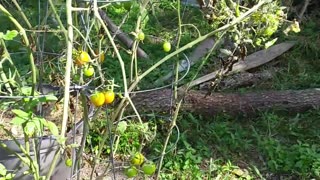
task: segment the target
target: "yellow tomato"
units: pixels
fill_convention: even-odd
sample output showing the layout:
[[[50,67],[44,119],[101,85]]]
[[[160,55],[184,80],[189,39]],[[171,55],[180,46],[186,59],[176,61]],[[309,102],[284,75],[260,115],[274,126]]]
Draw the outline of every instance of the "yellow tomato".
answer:
[[[91,61],[91,59],[88,53],[84,51],[80,51],[76,60],[76,65],[77,63],[80,67],[81,66]]]
[[[90,97],[91,102],[97,107],[99,107],[103,105],[105,101],[104,93],[100,92],[97,92],[92,95]]]
[[[131,164],[134,165],[139,166],[144,162],[144,158],[143,154],[139,153],[138,153],[134,154],[134,155],[131,159]]]
[[[105,102],[105,104],[110,104],[114,101],[115,97],[115,93],[113,91],[109,90],[109,91],[104,92]]]

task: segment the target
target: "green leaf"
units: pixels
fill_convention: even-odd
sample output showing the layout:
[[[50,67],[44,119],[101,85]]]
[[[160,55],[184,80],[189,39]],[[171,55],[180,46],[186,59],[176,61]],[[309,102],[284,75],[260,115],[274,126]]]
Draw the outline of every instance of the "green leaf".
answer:
[[[37,117],[37,120],[39,120],[43,126],[47,127],[48,125],[48,121],[47,120],[43,118]]]
[[[46,95],[46,96],[39,98],[40,103],[41,102],[45,102],[56,101],[59,99],[55,96],[53,95]]]
[[[24,128],[24,130],[25,134],[29,136],[30,137],[32,137],[34,134],[36,130],[36,126],[34,122],[30,121],[31,122],[28,122]]]
[[[7,173],[7,171],[4,165],[0,163],[0,174],[1,176],[5,176]]]
[[[36,117],[32,119],[34,124],[35,124],[36,130],[40,131],[41,133],[41,123],[40,118]]]
[[[10,123],[14,125],[18,125],[19,126],[26,122],[27,120],[27,119],[20,117],[14,117],[11,121]]]
[[[269,48],[271,46],[276,42],[278,38],[276,38],[272,40],[265,43],[265,49]]]
[[[15,174],[11,173],[8,173],[6,176],[6,180],[12,180],[14,178]]]
[[[3,37],[3,39],[8,40],[13,40],[13,38],[14,38],[18,35],[18,31],[15,30],[9,31],[9,29]]]
[[[48,123],[47,126],[50,131],[54,136],[58,136],[59,134],[58,128],[57,127],[53,122],[49,121],[46,123]]]
[[[116,130],[121,134],[125,132],[127,128],[127,122],[123,121],[122,121],[120,122],[119,122],[117,127]]]
[[[12,112],[16,115],[20,117],[27,117],[28,118],[29,117],[29,113],[26,112],[18,109],[13,109]]]
[[[46,97],[46,102],[51,101],[57,101],[58,99],[56,96],[52,95],[48,95],[44,97]]]

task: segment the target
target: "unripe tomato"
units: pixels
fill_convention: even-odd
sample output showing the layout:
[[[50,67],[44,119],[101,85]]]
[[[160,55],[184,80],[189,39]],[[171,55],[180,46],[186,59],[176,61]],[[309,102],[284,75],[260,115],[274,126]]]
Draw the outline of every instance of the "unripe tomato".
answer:
[[[100,92],[95,92],[94,94],[90,96],[90,99],[93,104],[97,107],[99,107],[103,105],[105,101],[104,93]]]
[[[142,32],[139,33],[137,38],[139,39],[137,40],[143,41],[145,38],[145,34]]]
[[[155,174],[154,173],[156,169],[156,165],[153,163],[152,162],[148,162],[148,163],[143,164],[142,169],[144,173],[144,174],[149,175]]]
[[[107,104],[110,104],[114,101],[115,97],[115,93],[111,90],[109,90],[105,92],[104,93],[105,102],[103,103]]]
[[[137,168],[133,166],[130,167],[125,170],[126,177],[127,176],[129,178],[131,178],[137,176],[138,172]]]
[[[165,52],[169,52],[171,49],[171,44],[167,41],[166,40],[163,44],[163,49]]]
[[[65,164],[67,167],[71,167],[73,162],[72,163],[72,159],[69,158],[65,160]]]
[[[144,162],[144,158],[143,154],[139,153],[135,153],[137,154],[134,154],[134,156],[132,156],[131,160],[131,164],[134,165],[139,166]]]
[[[88,77],[91,77],[94,73],[94,68],[92,66],[88,66],[86,67],[85,67],[84,71],[84,75]]]

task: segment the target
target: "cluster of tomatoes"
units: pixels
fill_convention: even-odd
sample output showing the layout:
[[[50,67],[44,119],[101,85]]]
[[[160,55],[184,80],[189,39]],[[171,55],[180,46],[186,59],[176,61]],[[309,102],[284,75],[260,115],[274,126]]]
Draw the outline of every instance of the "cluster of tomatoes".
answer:
[[[83,67],[83,73],[86,77],[90,77],[94,75],[94,69],[92,65],[89,65],[91,61],[91,58],[89,54],[85,51],[77,51],[74,53],[75,57],[75,62],[78,66]],[[110,104],[114,101],[115,97],[115,93],[111,90],[101,92],[97,91],[90,96],[90,101],[97,107],[103,106],[105,104]],[[103,63],[104,59],[105,59],[104,54],[105,53],[101,53],[99,57],[99,62],[102,63]]]
[[[136,177],[138,174],[138,168],[142,167],[141,168],[141,171],[146,175],[152,175],[154,174],[156,170],[156,166],[153,162],[149,161],[145,161],[145,157],[140,153],[136,153],[131,157],[130,164],[131,162],[131,166],[125,169],[125,173],[128,178]]]
[[[90,77],[93,76],[95,71],[93,66],[91,64],[90,66],[91,59],[90,55],[85,51],[75,51],[74,56],[75,54],[75,63],[80,67],[84,67],[83,69],[83,73],[86,77]],[[103,53],[102,52],[99,56],[99,62],[102,64],[105,58],[105,54]]]
[[[115,97],[115,93],[111,90],[109,90],[102,92],[98,92],[98,91],[91,95],[90,97],[90,101],[97,107],[103,106],[105,104],[110,104],[114,101]]]

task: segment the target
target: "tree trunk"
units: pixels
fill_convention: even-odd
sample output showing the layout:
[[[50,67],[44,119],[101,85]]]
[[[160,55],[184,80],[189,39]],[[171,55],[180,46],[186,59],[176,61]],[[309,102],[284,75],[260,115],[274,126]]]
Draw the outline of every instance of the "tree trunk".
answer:
[[[277,110],[286,110],[292,112],[301,112],[320,105],[320,89],[309,89],[307,90],[298,90],[276,91],[256,92],[242,93],[214,93],[211,95],[206,96],[206,91],[191,91],[185,94],[184,97],[182,92],[178,93],[180,97],[183,97],[183,101],[182,110],[208,116],[216,115],[220,113],[226,113],[230,115],[253,115],[258,111],[265,111],[273,108]],[[171,98],[172,94],[171,90],[166,89],[157,91],[136,94],[132,99],[138,110],[142,111],[163,112],[168,112],[171,107]]]

